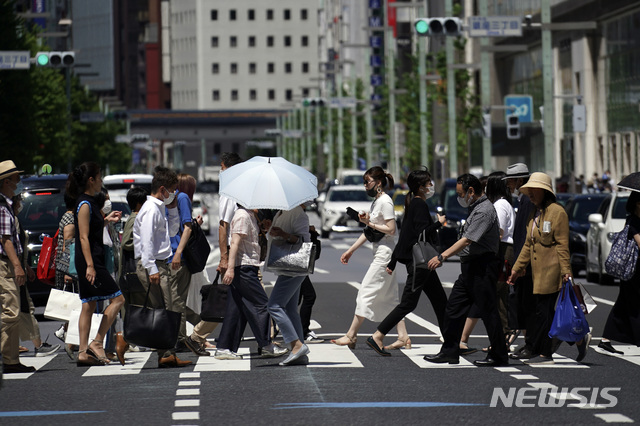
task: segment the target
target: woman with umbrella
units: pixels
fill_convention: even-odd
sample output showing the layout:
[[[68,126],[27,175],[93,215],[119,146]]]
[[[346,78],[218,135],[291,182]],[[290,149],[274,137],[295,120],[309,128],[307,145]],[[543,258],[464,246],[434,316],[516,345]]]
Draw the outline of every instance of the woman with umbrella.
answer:
[[[617,350],[611,345],[611,340],[640,346],[640,285],[640,267],[637,261],[634,275],[627,281],[621,281],[619,295],[611,310],[604,328],[603,337],[596,351],[608,355],[615,354],[624,355],[622,351]],[[630,174],[617,185],[622,189],[628,189],[632,191],[627,201],[626,208],[628,214],[625,226],[629,225],[627,238],[635,240],[636,244],[640,247],[640,172]]]

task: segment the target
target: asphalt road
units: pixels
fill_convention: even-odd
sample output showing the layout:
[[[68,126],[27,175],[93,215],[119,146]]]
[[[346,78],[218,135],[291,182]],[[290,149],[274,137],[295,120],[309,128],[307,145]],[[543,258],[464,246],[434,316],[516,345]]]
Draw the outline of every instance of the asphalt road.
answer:
[[[256,344],[248,330],[242,351],[253,354],[241,361],[219,361],[186,353],[178,356],[194,361],[194,365],[180,369],[158,369],[155,352],[128,353],[126,365],[80,368],[62,350],[54,356],[35,358],[32,351],[21,357],[23,363],[39,368],[35,374],[5,375],[0,392],[0,424],[22,425],[129,424],[183,425],[188,424],[303,424],[307,425],[436,424],[508,424],[574,423],[591,424],[640,421],[637,378],[640,371],[640,348],[615,345],[626,352],[623,357],[606,356],[595,352],[609,310],[618,293],[617,286],[605,287],[588,283],[582,278],[599,305],[588,317],[595,338],[582,365],[573,361],[578,350],[565,344],[560,347],[555,365],[531,367],[514,360],[507,368],[476,368],[471,362],[484,356],[481,352],[468,356],[457,366],[429,364],[421,359],[424,354],[437,352],[440,344],[435,315],[424,297],[415,312],[406,319],[414,348],[395,352],[391,358],[380,357],[366,346],[365,339],[375,331],[375,324],[365,321],[355,350],[324,343],[311,345],[310,364],[305,366],[279,367],[277,359],[259,359],[256,353]],[[323,252],[312,278],[318,295],[313,314],[317,335],[327,339],[338,337],[346,332],[353,316],[357,288],[371,260],[371,250],[365,246],[355,253],[348,266],[339,262],[340,255],[355,239],[356,235],[333,236],[323,242]],[[459,264],[454,259],[438,270],[447,292],[459,273]],[[40,318],[41,333],[53,343],[57,340],[52,333],[61,323]],[[488,343],[481,321],[470,340],[471,347],[483,347]],[[276,277],[267,273],[264,278],[268,293]],[[397,278],[401,289],[405,276],[399,267]],[[210,273],[217,260],[215,250],[210,260]],[[218,241],[214,231],[210,241]]]

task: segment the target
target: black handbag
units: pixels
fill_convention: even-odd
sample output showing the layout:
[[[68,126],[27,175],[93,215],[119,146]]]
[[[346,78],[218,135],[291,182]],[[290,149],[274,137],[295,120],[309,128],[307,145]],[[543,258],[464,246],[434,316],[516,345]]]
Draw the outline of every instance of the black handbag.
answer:
[[[386,235],[382,232],[374,229],[369,226],[366,226],[363,232],[365,236],[368,241],[373,243],[378,242]]]
[[[183,252],[183,260],[188,270],[193,274],[203,271],[206,265],[211,249],[204,232],[196,220],[192,218],[191,225],[191,235],[187,243]]]
[[[424,231],[421,235],[422,239],[419,237],[417,241],[412,248],[413,262],[414,268],[427,269],[428,262],[434,257],[438,256],[440,254],[436,249],[430,242],[426,241],[426,235]]]
[[[200,292],[202,296],[202,302],[200,316],[202,320],[210,322],[223,322],[226,311],[228,295],[228,290],[229,286],[222,284],[218,284],[220,274],[218,272],[212,284],[202,286]]]
[[[167,310],[164,303],[164,298],[161,297],[163,308],[151,308],[147,306],[149,302],[149,292],[152,285],[149,281],[144,306],[131,305],[127,305],[126,314],[123,324],[123,332],[125,340],[131,344],[157,349],[169,349],[174,348],[177,342],[181,319],[181,313]]]

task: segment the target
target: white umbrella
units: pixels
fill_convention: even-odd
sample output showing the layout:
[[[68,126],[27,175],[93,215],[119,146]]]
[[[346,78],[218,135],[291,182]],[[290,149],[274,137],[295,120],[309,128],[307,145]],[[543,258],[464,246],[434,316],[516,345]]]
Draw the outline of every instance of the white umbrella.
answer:
[[[290,210],[303,203],[317,198],[317,178],[307,170],[280,157],[263,157],[257,156],[233,166],[220,174],[220,189],[219,193],[235,201],[246,208],[253,209],[262,208],[284,210]]]

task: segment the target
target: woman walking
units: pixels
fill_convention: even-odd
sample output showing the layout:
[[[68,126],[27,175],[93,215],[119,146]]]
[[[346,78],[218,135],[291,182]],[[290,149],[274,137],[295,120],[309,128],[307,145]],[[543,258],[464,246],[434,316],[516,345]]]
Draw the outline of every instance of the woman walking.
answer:
[[[605,354],[615,354],[624,355],[622,351],[617,350],[611,345],[611,340],[640,346],[640,288],[638,284],[640,280],[640,256],[634,274],[628,281],[621,281],[619,295],[611,310],[604,328],[603,337],[596,351]],[[633,239],[640,248],[640,192],[633,191],[629,197],[626,206],[628,214],[625,224],[630,226],[627,237],[629,240]]]
[[[396,229],[393,201],[384,191],[385,188],[393,189],[394,185],[393,177],[385,172],[381,167],[375,166],[366,171],[363,177],[367,195],[374,198],[369,213],[359,215],[359,220],[370,228],[368,239],[365,233],[361,234],[354,244],[341,256],[341,263],[347,264],[353,253],[369,239],[373,243],[373,261],[364,277],[356,299],[356,308],[354,317],[348,332],[342,337],[330,342],[342,346],[347,346],[351,349],[355,348],[358,332],[365,318],[371,321],[378,321],[386,316],[399,302],[397,284],[393,275],[385,273],[387,266],[391,260],[394,247],[394,237]],[[396,321],[398,333],[398,340],[392,345],[391,349],[398,349],[404,347],[411,348],[411,343],[406,330],[403,316]]]
[[[121,212],[114,211],[104,218],[94,198],[102,189],[102,179],[100,167],[95,162],[85,162],[72,172],[68,181],[66,191],[77,199],[74,214],[74,220],[76,224],[75,240],[78,244],[75,254],[76,269],[78,273],[80,295],[82,306],[79,322],[79,351],[77,361],[77,366],[103,365],[109,362],[105,354],[103,343],[106,332],[114,321],[124,301],[121,291],[105,265],[105,251],[103,241],[104,221],[117,222],[121,216]],[[90,344],[88,343],[92,316],[99,300],[110,300],[109,306],[105,309],[97,334]]]
[[[374,335],[368,338],[367,344],[379,354],[383,356],[392,355],[385,349],[392,349],[400,346],[403,342],[399,335],[398,341],[391,346],[383,347],[383,339],[397,323],[400,335],[400,325],[406,315],[414,311],[417,306],[421,292],[425,293],[431,302],[437,317],[440,329],[443,327],[443,321],[447,298],[436,271],[431,271],[427,269],[414,269],[412,253],[412,248],[417,242],[420,235],[424,232],[426,240],[432,243],[436,242],[436,230],[443,225],[447,217],[437,214],[438,221],[434,223],[425,200],[434,195],[435,190],[429,171],[425,169],[413,171],[407,176],[407,183],[410,191],[405,198],[405,213],[398,242],[386,267],[386,272],[391,276],[398,262],[405,264],[408,275],[400,303],[388,314],[378,326]],[[410,342],[407,338],[407,347]]]
[[[568,217],[563,207],[557,203],[551,179],[548,175],[538,172],[531,175],[527,184],[523,185],[519,190],[527,195],[537,208],[527,227],[527,240],[514,266],[507,283],[512,285],[517,278],[524,275],[527,266],[531,262],[533,282],[533,293],[536,303],[534,324],[529,331],[534,345],[532,351],[533,357],[522,362],[535,365],[553,364],[554,340],[548,336],[554,317],[556,300],[564,282],[568,281],[572,277],[569,248],[569,226]],[[589,333],[577,344],[579,352],[577,359],[578,363],[584,358],[591,336]]]

